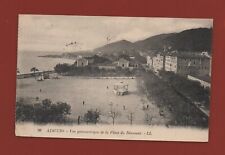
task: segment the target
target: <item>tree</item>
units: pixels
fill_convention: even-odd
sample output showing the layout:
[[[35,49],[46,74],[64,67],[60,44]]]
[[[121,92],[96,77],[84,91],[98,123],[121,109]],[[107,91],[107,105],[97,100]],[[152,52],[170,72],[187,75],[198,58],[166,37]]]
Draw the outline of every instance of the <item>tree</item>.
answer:
[[[62,102],[52,103],[52,101],[48,99],[44,99],[46,100],[43,100],[39,103],[31,104],[33,103],[25,103],[25,101],[23,100],[18,101],[16,104],[16,120],[19,121],[32,121],[38,123],[48,123],[53,122],[58,123],[63,122],[67,122],[67,115],[70,115],[71,110],[71,106],[69,104]]]
[[[88,123],[92,123],[96,124],[98,121],[100,114],[96,109],[96,111],[90,110],[89,109],[85,115],[84,114],[84,119],[88,125]]]
[[[30,71],[35,73],[36,71],[40,71],[35,67],[32,67],[30,70]]]
[[[152,124],[153,116],[147,113],[145,115],[145,122],[149,125],[151,125]]]
[[[132,125],[133,124],[134,114],[135,113],[131,112],[130,113],[128,116],[128,120],[130,120],[130,125]]]
[[[17,74],[20,74],[19,68],[17,68]]]
[[[54,68],[55,72],[60,73],[65,73],[71,70],[73,66],[66,63],[62,63],[64,64],[57,64]]]
[[[23,100],[19,100],[21,101],[16,102],[16,121],[32,121],[33,119],[33,105],[29,104],[27,104],[23,103]]]
[[[31,73],[32,71],[36,79],[36,73],[35,75],[36,71],[40,71],[35,67],[33,67],[30,69]]]
[[[115,120],[119,115],[119,113],[115,111],[110,111],[109,116],[110,117],[112,118],[113,124],[114,126]]]
[[[111,117],[113,122],[113,126],[115,122],[115,119],[119,116],[119,112],[118,112],[114,109],[113,108],[113,104],[111,101],[109,105],[110,107],[109,117]]]

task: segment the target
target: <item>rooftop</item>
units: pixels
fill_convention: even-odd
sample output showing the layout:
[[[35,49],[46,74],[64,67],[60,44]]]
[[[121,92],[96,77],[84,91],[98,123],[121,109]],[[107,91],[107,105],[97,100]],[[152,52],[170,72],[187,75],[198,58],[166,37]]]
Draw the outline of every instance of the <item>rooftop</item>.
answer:
[[[203,53],[195,52],[187,52],[183,51],[179,52],[177,51],[173,51],[168,53],[165,55],[172,56],[176,56],[180,58],[204,58],[209,59],[210,57],[211,56],[204,54],[206,53],[201,52]]]

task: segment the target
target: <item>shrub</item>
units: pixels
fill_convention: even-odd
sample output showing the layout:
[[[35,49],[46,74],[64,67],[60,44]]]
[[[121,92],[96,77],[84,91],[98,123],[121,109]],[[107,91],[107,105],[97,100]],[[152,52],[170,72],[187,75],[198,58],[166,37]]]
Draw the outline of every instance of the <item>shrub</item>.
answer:
[[[150,72],[149,72],[143,75],[143,77],[144,83],[147,90],[151,98],[157,106],[161,109],[165,109],[170,112],[171,116],[170,122],[169,123],[170,125],[187,126],[192,126],[207,127],[208,125],[208,118],[203,115],[197,108],[186,100],[174,89],[174,85],[177,81],[177,83],[183,82],[182,79],[184,77],[179,77],[180,81],[178,80],[174,80],[174,83],[170,81],[166,81],[163,76],[163,80],[160,79],[152,73]],[[169,74],[169,77],[165,79],[172,79],[173,74]]]
[[[70,71],[72,66],[66,63],[62,63],[64,64],[57,64],[54,68],[55,72],[60,73],[65,73],[69,71]]]
[[[88,123],[94,123],[95,125],[98,121],[100,114],[98,111],[88,110],[86,114],[84,115],[84,119],[88,125]]]
[[[30,121],[40,123],[60,122],[66,122],[67,118],[66,116],[70,114],[71,108],[71,106],[66,103],[62,102],[52,103],[51,100],[47,99],[41,101],[41,103],[29,104],[24,102],[18,101],[16,104],[16,121]]]

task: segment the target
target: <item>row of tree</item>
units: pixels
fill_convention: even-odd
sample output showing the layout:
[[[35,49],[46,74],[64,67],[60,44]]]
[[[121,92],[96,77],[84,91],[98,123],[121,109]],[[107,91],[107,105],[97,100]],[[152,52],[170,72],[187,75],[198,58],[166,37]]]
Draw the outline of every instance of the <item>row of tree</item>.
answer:
[[[68,104],[64,102],[62,102],[52,103],[52,101],[48,99],[45,99],[38,103],[33,104],[31,103],[27,103],[22,99],[16,102],[16,121],[36,122],[37,123],[47,123],[51,122],[60,123],[65,122],[65,124],[68,120],[68,117],[66,116],[70,115],[71,110],[71,106]]]
[[[99,122],[101,113],[97,109],[95,110],[90,109],[82,116],[78,116],[78,118],[77,119],[73,118],[68,118],[71,113],[71,106],[68,104],[64,102],[58,102],[54,103],[49,99],[45,99],[37,103],[32,104],[32,101],[29,102],[21,98],[16,102],[16,121],[19,122],[24,122],[45,123],[73,123],[77,122],[78,125],[82,123],[91,124],[96,124]],[[114,109],[111,109],[109,113],[108,117],[112,119],[112,124],[114,125],[117,118],[121,115],[119,111]],[[132,111],[128,116],[128,121],[129,119],[131,126],[133,123],[134,118],[134,114]]]
[[[105,68],[100,69],[100,68],[96,66],[91,66],[77,67],[74,65],[72,65],[65,63],[61,64],[57,64],[54,68],[55,72],[60,74],[72,76],[132,76],[136,74],[137,70],[132,70],[132,71],[128,69],[122,69],[121,67],[117,67],[114,69],[103,69]]]
[[[167,81],[160,79],[155,75],[151,72],[148,72],[143,75],[144,84],[148,93],[148,98],[151,98],[151,100],[154,100],[154,104],[158,106],[160,110],[164,109],[162,110],[164,111],[159,114],[165,117],[169,117],[169,120],[168,125],[185,126],[192,126],[207,127],[208,125],[208,118],[200,112],[199,111],[196,107],[184,100],[174,89],[169,81]],[[172,116],[168,116],[164,114],[168,113]],[[175,82],[179,83],[178,79],[177,78]]]
[[[189,98],[193,101],[200,102],[205,105],[205,107],[209,108],[210,96],[210,90],[209,88],[205,88],[201,86],[199,82],[195,81],[188,80],[186,77],[182,76],[180,76],[172,72],[160,71],[159,74],[162,78],[165,81],[175,88],[178,91]]]

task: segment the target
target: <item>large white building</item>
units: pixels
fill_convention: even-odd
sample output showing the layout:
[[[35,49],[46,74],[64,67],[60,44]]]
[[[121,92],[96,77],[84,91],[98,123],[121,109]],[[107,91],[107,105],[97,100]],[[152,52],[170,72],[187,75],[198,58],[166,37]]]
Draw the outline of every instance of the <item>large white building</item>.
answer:
[[[80,56],[79,55],[76,59],[74,64],[78,67],[83,67],[88,66],[88,60],[87,59]]]
[[[202,54],[190,53],[180,53],[174,52],[176,53],[171,53],[165,56],[165,71],[171,71],[178,74],[185,75],[192,75],[205,76],[209,76],[210,72],[210,58],[207,56]]]
[[[129,60],[123,59],[125,58],[120,58],[117,63],[117,66],[120,67],[125,68],[129,68],[130,63]]]
[[[156,71],[154,72],[158,72],[160,70],[170,71],[181,75],[190,75],[207,76],[211,76],[211,58],[208,54],[207,52],[202,52],[201,54],[197,53],[185,52],[180,52],[174,51],[169,53],[163,54],[157,54],[156,56],[150,57],[152,56],[147,56],[147,64],[149,68],[150,69]]]

